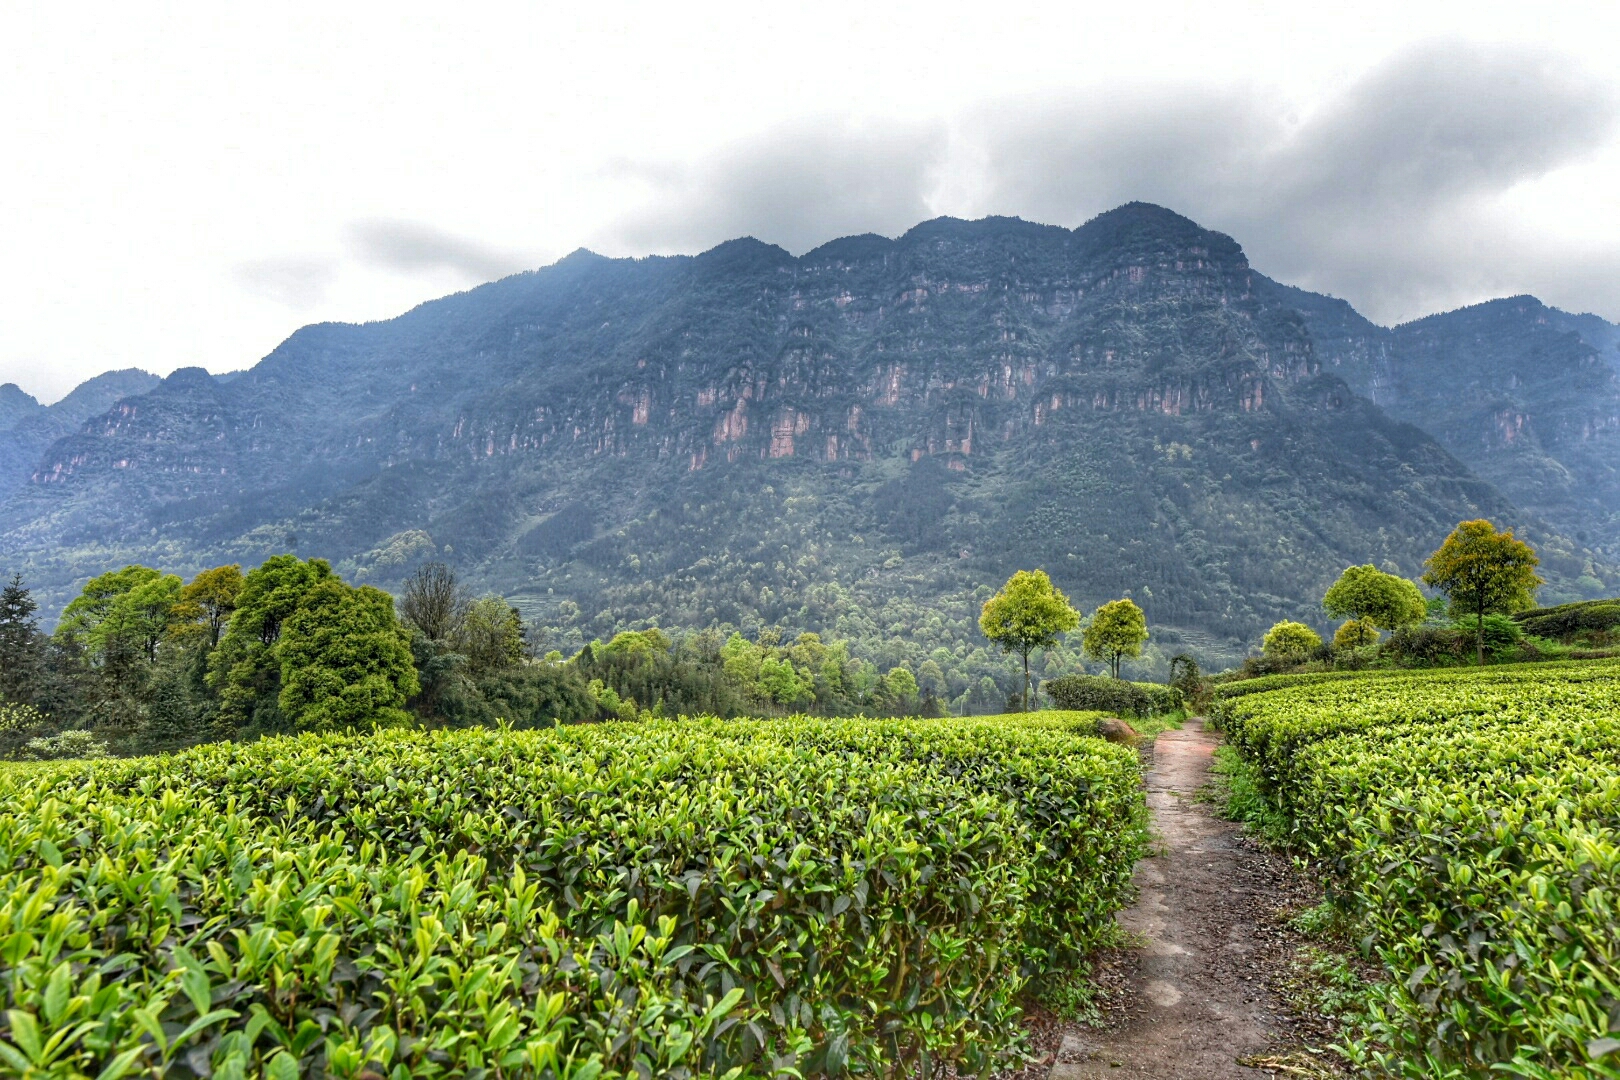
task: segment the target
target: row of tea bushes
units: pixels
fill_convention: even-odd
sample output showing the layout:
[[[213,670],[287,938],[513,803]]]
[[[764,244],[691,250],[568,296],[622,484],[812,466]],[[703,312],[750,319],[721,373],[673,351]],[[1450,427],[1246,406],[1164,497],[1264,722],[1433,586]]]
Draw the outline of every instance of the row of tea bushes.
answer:
[[[0,1070],[42,1076],[196,1075],[201,1076],[749,1076],[874,1073],[927,1061],[977,1072],[1016,1048],[1018,996],[1026,980],[1086,949],[1123,900],[1146,834],[1135,754],[1087,736],[1093,717],[1046,716],[959,721],[681,721],[514,732],[474,731],[302,737],[206,746],[169,758],[10,768],[0,774],[0,983],[5,995]]]
[[[1390,974],[1372,1013],[1368,1055],[1395,1075],[1425,1077],[1504,1075],[1543,1078],[1620,1078],[1620,663],[1599,662],[1309,682],[1230,700],[1222,717],[1231,743],[1253,768],[1263,794],[1292,821],[1297,845],[1332,868]]]

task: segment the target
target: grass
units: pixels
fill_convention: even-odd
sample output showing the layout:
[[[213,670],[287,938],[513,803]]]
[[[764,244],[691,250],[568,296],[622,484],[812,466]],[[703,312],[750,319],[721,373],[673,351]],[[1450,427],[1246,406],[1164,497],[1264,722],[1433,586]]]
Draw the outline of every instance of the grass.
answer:
[[[1205,794],[1224,818],[1245,825],[1261,839],[1273,847],[1286,847],[1292,832],[1292,825],[1287,815],[1275,808],[1264,796],[1260,788],[1256,766],[1242,758],[1234,748],[1223,744],[1215,749],[1211,783]]]

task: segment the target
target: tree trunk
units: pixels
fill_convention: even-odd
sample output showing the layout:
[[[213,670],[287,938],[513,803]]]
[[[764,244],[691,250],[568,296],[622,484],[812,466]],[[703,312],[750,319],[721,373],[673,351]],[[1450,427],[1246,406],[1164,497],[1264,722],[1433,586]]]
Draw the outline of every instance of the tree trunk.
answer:
[[[1476,650],[1477,666],[1483,667],[1483,617],[1484,611],[1482,602],[1477,612],[1476,627]]]
[[[1029,651],[1025,650],[1022,655],[1024,675],[1023,706],[1023,711],[1030,711],[1030,684]]]

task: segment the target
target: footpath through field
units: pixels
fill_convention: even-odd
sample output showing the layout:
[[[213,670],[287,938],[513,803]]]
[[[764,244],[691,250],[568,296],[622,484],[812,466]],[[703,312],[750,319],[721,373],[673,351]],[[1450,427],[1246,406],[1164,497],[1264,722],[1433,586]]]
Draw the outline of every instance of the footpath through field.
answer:
[[[1276,861],[1240,839],[1238,827],[1217,818],[1194,795],[1208,783],[1216,737],[1195,717],[1180,730],[1160,734],[1145,785],[1159,843],[1155,856],[1140,862],[1136,871],[1139,900],[1119,918],[1124,927],[1142,939],[1129,984],[1126,1019],[1107,1031],[1075,1027],[1065,1035],[1049,1080],[1086,1080],[1103,1076],[1119,1080],[1215,1080],[1265,1077],[1269,1070],[1241,1066],[1237,1062],[1288,1041],[1284,1008],[1266,985],[1279,960],[1280,942],[1268,916],[1278,907],[1279,869]]]

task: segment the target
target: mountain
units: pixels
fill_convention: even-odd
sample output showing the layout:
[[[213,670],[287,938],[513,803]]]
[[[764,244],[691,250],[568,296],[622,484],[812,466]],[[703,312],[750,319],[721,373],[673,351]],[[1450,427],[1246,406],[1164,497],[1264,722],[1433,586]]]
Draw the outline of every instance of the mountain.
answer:
[[[0,493],[13,492],[27,484],[42,454],[57,440],[75,431],[90,419],[104,413],[122,399],[140,395],[152,389],[160,380],[151,374],[135,368],[103,373],[81,384],[62,399],[45,407],[11,383],[0,387]]]
[[[1500,299],[1385,329],[1372,324],[1343,302],[1267,282],[1261,288],[1299,311],[1310,329],[1317,356],[1324,366],[1395,418],[1421,425],[1455,456],[1521,508],[1613,559],[1620,556],[1620,328],[1592,315],[1569,315],[1526,295]]]
[[[746,237],[693,257],[610,259],[580,251],[551,266],[431,302],[386,323],[306,326],[250,370],[225,381],[188,368],[122,400],[48,447],[6,501],[0,557],[61,598],[89,573],[136,558],[181,571],[288,550],[331,558],[345,574],[388,585],[426,557],[446,557],[478,582],[514,596],[549,642],[571,643],[649,618],[669,624],[822,629],[907,658],[977,649],[976,607],[1014,568],[1044,566],[1080,606],[1131,594],[1146,608],[1160,648],[1228,660],[1278,617],[1323,623],[1315,600],[1346,563],[1376,561],[1412,575],[1457,519],[1486,515],[1523,528],[1541,547],[1556,599],[1610,587],[1608,564],[1515,503],[1420,428],[1379,406],[1375,370],[1395,340],[1332,301],[1275,285],[1251,270],[1238,243],[1160,207],[1131,203],[1071,230],[1003,218],[925,221],[898,238],[847,236],[799,256]]]
[[[0,431],[9,430],[27,418],[42,412],[45,408],[32,396],[23,391],[15,383],[6,383],[0,386]]]

